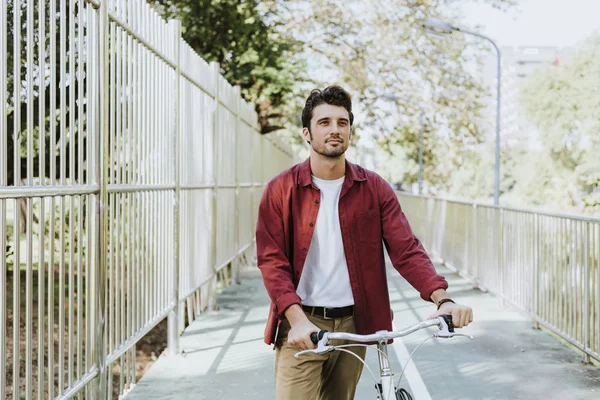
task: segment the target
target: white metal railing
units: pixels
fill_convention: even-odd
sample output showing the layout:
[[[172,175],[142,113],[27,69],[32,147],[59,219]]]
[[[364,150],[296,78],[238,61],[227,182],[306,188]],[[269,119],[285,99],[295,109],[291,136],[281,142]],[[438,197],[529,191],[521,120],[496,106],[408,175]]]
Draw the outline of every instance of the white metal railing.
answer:
[[[399,199],[414,231],[431,253],[442,258],[445,263],[454,267],[481,287],[489,290],[529,314],[535,321],[551,330],[584,352],[586,362],[590,356],[600,360],[600,219],[579,216],[555,214],[453,201],[428,197],[421,197],[398,192]]]
[[[292,163],[291,151],[276,139],[259,135],[255,111],[221,75],[217,65],[204,62],[181,38],[179,21],[164,22],[143,0],[33,1],[11,0],[0,2],[0,94],[10,93],[0,103],[0,247],[10,250],[0,263],[0,398],[111,398],[114,393],[124,393],[135,383],[135,344],[168,314],[170,352],[176,352],[187,309],[188,323],[214,299],[216,277],[236,273],[234,266],[252,245],[257,206],[266,180]],[[115,382],[111,371],[116,364],[120,372]]]

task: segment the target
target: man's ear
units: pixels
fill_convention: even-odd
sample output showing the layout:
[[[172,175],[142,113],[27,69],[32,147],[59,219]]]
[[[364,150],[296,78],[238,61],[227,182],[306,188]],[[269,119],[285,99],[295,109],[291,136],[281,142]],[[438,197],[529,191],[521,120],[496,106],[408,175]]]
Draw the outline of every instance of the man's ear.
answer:
[[[310,144],[310,133],[308,129],[309,128],[304,127],[302,130],[303,139],[308,143]]]

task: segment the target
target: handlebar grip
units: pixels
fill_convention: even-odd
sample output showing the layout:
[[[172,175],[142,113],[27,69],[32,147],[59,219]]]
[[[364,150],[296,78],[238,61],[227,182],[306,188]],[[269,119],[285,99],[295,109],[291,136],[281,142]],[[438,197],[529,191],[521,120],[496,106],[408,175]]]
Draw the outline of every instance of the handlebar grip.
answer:
[[[329,331],[323,330],[322,330],[318,332],[319,333],[315,332],[311,333],[310,337],[312,342],[315,344],[317,344],[319,340],[320,340],[323,338],[324,334],[328,332]]]
[[[450,315],[444,315],[440,317],[442,317],[448,326],[448,328],[449,332],[453,333],[454,331],[454,327],[452,321],[452,316]]]

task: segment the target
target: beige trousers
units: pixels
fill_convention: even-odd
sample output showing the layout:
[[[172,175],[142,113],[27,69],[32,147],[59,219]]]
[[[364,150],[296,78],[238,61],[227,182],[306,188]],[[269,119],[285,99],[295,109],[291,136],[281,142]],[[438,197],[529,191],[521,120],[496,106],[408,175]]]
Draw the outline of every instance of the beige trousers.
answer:
[[[335,351],[322,355],[308,354],[296,359],[293,355],[299,351],[287,342],[287,336],[291,326],[287,320],[283,320],[280,325],[276,340],[275,375],[276,400],[350,400],[354,398],[356,387],[362,372],[363,364],[352,355],[341,351]],[[333,332],[356,332],[353,316],[335,319],[325,319],[317,316],[313,316],[307,313],[308,320],[321,329]],[[364,360],[366,352],[366,347],[349,347],[348,350],[354,353]],[[334,345],[346,344],[346,341],[332,341]]]

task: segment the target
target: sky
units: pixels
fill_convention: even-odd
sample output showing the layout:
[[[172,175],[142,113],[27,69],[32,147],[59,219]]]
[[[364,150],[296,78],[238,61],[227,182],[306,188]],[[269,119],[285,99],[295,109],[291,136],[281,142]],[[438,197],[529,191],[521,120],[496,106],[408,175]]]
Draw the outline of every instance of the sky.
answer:
[[[600,0],[519,0],[519,5],[507,12],[493,9],[490,5],[467,1],[463,2],[458,6],[464,16],[464,20],[471,27],[495,40],[499,46],[552,46],[563,47],[576,45],[595,32],[600,32]]]
[[[469,0],[462,0],[455,3],[456,11],[463,16],[462,25],[460,21],[448,21],[455,25],[464,26],[490,37],[500,46],[534,46],[571,47],[577,45],[594,33],[600,33],[600,0],[518,0],[519,4],[508,11],[497,10],[481,1]],[[365,131],[360,142],[369,147],[373,144]],[[322,71],[320,77],[322,78],[328,71]]]

